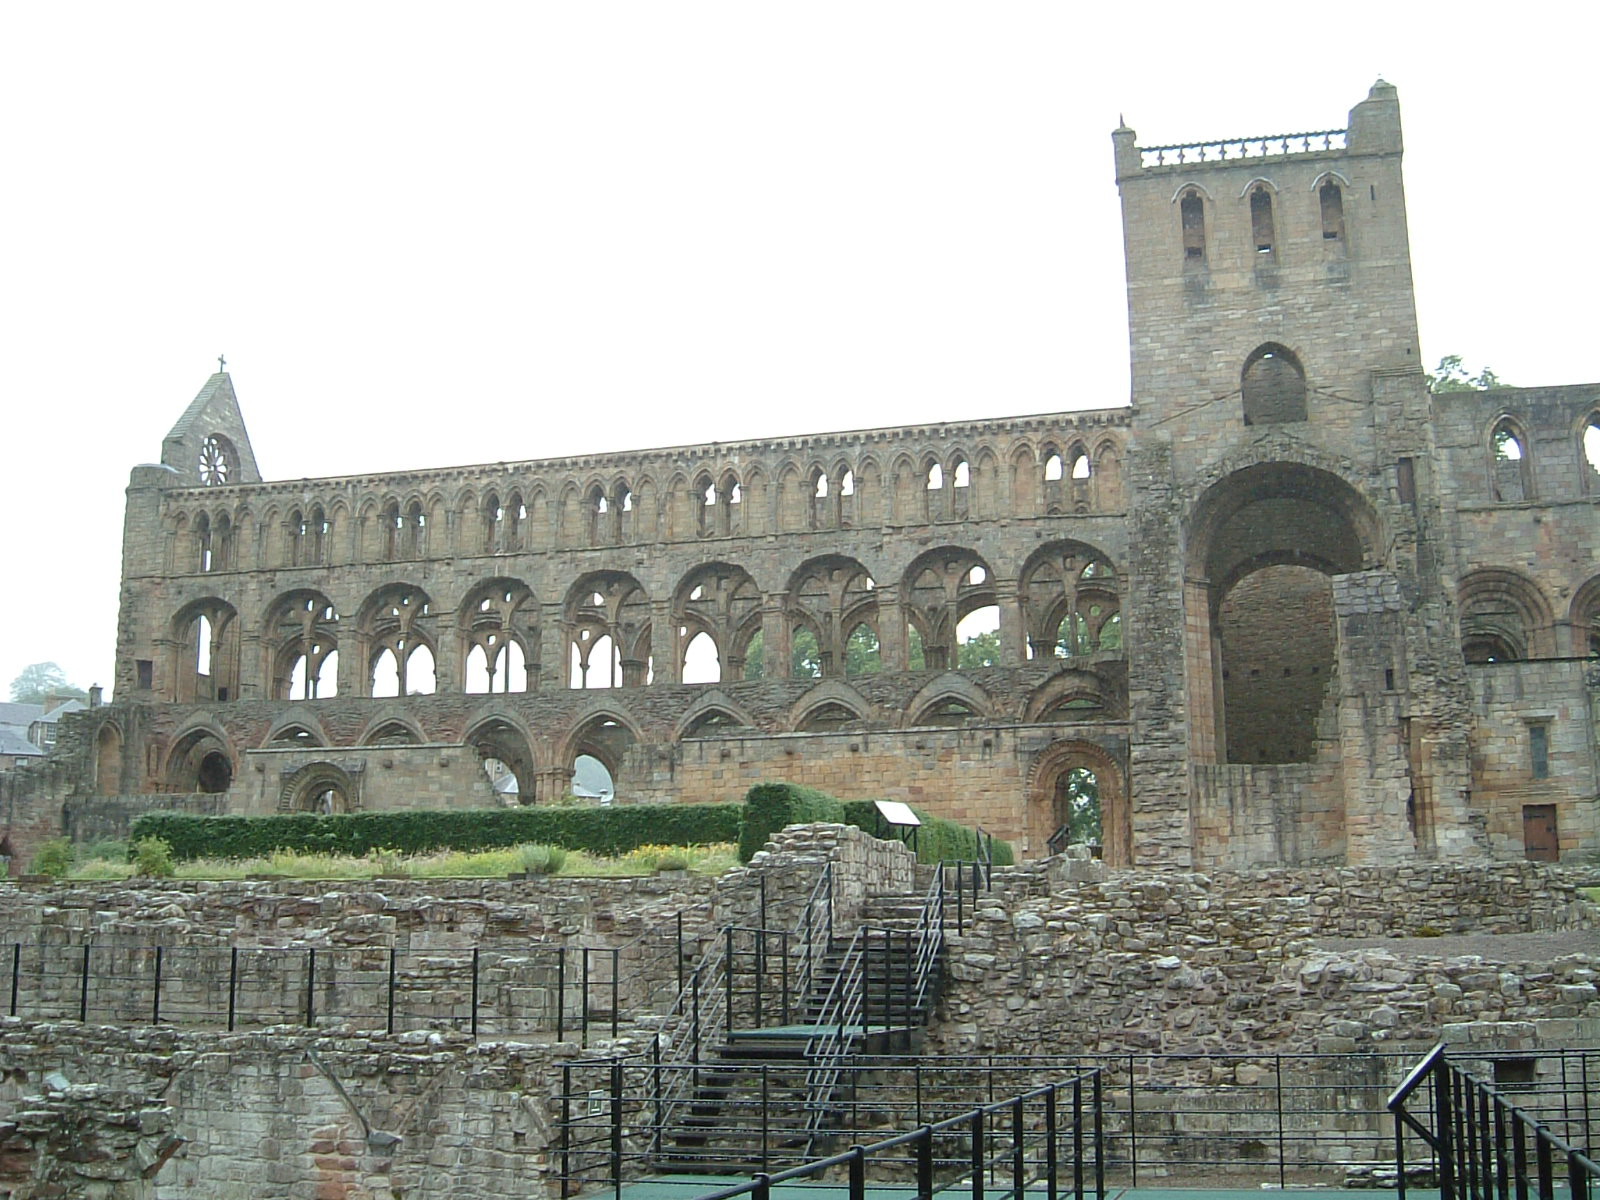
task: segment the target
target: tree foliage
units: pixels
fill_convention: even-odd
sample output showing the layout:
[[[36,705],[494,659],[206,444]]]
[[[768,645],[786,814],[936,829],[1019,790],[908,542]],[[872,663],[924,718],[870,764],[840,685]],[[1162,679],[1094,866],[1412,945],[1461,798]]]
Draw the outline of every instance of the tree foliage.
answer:
[[[958,667],[963,670],[1000,666],[1000,638],[998,629],[970,636],[958,647]]]
[[[1426,377],[1430,391],[1437,393],[1488,390],[1500,387],[1513,386],[1505,383],[1487,366],[1483,367],[1477,375],[1470,375],[1461,355],[1449,355],[1442,358],[1434,372],[1428,373]]]
[[[1093,772],[1086,768],[1073,768],[1068,774],[1062,785],[1060,794],[1067,807],[1068,844],[1088,843],[1099,844],[1102,840],[1102,811],[1098,781]]]
[[[68,683],[64,671],[55,662],[41,662],[25,667],[12,681],[10,687],[11,700],[16,703],[41,704],[51,697],[87,699],[87,692]]]

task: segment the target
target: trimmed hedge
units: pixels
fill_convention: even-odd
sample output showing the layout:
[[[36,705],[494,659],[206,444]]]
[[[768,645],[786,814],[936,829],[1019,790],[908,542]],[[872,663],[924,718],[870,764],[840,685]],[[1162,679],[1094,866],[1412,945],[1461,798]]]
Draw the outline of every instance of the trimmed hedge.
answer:
[[[833,822],[854,825],[876,836],[895,837],[894,831],[884,829],[874,801],[841,801],[824,792],[788,783],[763,783],[752,787],[746,797],[745,816],[739,839],[740,860],[747,862],[779,830],[792,823]],[[912,808],[923,823],[916,835],[917,860],[925,863],[976,860],[981,856],[976,831],[918,809]],[[1015,861],[1012,849],[1008,843],[995,838],[992,846],[995,865],[1010,865]]]
[[[737,840],[744,806],[737,804],[657,804],[608,807],[525,807],[485,810],[410,810],[327,815],[302,814],[262,817],[204,817],[173,813],[148,813],[135,820],[129,842],[151,837],[165,839],[178,862],[203,857],[233,859],[264,857],[278,850],[362,856],[375,849],[392,849],[407,853],[425,853],[443,849],[467,851],[535,843],[609,856],[623,854],[645,844],[700,845]]]
[[[922,823],[913,833],[919,863],[926,863],[979,860],[983,856],[976,830],[933,815],[912,805],[912,810]],[[845,821],[877,836],[892,839],[902,838],[901,832],[885,827],[873,801],[844,801]],[[1014,853],[1009,843],[997,838],[991,841],[994,865],[1014,865]]]
[[[787,783],[772,782],[754,785],[746,795],[739,837],[739,856],[741,861],[748,862],[776,832],[791,824],[820,822],[847,823],[843,804],[832,796],[817,790]]]

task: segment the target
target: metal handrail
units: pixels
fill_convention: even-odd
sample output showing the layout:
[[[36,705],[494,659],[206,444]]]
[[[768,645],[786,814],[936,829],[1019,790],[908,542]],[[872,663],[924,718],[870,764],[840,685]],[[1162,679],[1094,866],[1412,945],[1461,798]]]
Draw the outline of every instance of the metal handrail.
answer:
[[[807,1073],[807,1155],[814,1153],[827,1109],[832,1102],[844,1065],[854,1054],[857,1041],[868,1032],[866,975],[868,954],[873,932],[883,933],[886,970],[891,962],[892,931],[862,926],[857,930],[816,1021],[823,1031],[807,1040],[805,1054],[811,1065]],[[944,898],[944,870],[938,866],[924,901],[915,932],[916,938],[908,969],[907,1013],[920,1010],[924,1004],[943,944]],[[887,1007],[883,1015],[886,1031],[891,1023]]]
[[[698,1086],[698,1072],[672,1069],[700,1065],[705,1047],[716,1044],[731,1031],[729,1023],[733,982],[730,938],[718,938],[694,969],[657,1033],[652,1048],[665,1080],[658,1093],[657,1128],[665,1128],[678,1108],[692,1101]],[[815,940],[822,937],[824,955],[833,936],[833,863],[825,864],[790,935],[783,935],[784,954],[802,959],[793,993],[802,998],[808,994],[820,956],[816,953]]]
[[[1496,1088],[1448,1059],[1445,1043],[1439,1043],[1416,1065],[1385,1103],[1395,1120],[1395,1161],[1399,1199],[1406,1200],[1405,1133],[1408,1129],[1422,1139],[1437,1158],[1440,1200],[1505,1200],[1513,1194],[1521,1200],[1535,1194],[1541,1200],[1556,1200],[1556,1157],[1565,1158],[1570,1200],[1588,1200],[1600,1183],[1600,1166],[1586,1149],[1574,1147]],[[1407,1102],[1425,1082],[1431,1084],[1432,1129],[1407,1108]]]

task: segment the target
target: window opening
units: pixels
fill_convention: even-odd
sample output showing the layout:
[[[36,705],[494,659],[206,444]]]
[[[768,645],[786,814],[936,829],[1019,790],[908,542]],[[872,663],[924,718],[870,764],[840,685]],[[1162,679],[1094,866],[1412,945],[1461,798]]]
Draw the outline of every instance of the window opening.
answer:
[[[966,460],[962,459],[956,462],[953,473],[953,488],[968,488],[970,484],[970,467]]]
[[[233,460],[230,447],[225,440],[217,435],[205,437],[200,449],[198,459],[198,472],[203,486],[221,486],[227,484],[233,469]]]
[[[845,670],[846,675],[854,675],[879,673],[882,668],[879,641],[875,631],[867,623],[860,623],[853,629],[847,640]]]
[[[1091,472],[1091,463],[1088,454],[1080,447],[1073,452],[1070,475],[1074,480],[1086,480],[1090,478]]]
[[[956,666],[963,671],[1000,666],[999,608],[995,605],[988,605],[973,610],[961,619],[956,625],[957,659]]]
[[[719,683],[722,677],[721,663],[716,643],[709,633],[700,631],[685,645],[682,682],[686,684]],[[682,629],[680,636],[688,631]]]
[[[1495,431],[1493,444],[1496,459],[1502,461],[1520,461],[1524,456],[1522,443],[1513,430],[1507,426],[1500,426]]]
[[[1343,244],[1345,237],[1345,228],[1342,195],[1342,190],[1336,182],[1328,179],[1319,190],[1319,196],[1323,236],[1324,241]]]
[[[818,472],[814,480],[814,498],[825,498],[829,495],[828,486],[828,481],[825,474]]]
[[[931,467],[928,473],[926,486],[928,490],[938,490],[943,488],[943,474],[941,466],[935,462]]]
[[[1582,440],[1584,458],[1593,472],[1600,473],[1600,412],[1590,417],[1585,428]]]
[[[1536,723],[1529,726],[1530,763],[1532,779],[1547,779],[1549,775],[1549,725],[1542,723]]]
[[[1044,479],[1048,482],[1062,480],[1064,473],[1063,462],[1059,454],[1053,452],[1046,458],[1044,470]]]
[[[820,678],[822,674],[820,649],[814,632],[809,627],[800,627],[794,631],[791,643],[791,678]]]
[[[1271,261],[1275,252],[1275,235],[1272,196],[1270,191],[1264,185],[1258,185],[1251,193],[1250,203],[1253,244],[1259,260]]]
[[[1196,267],[1204,263],[1206,253],[1203,202],[1198,192],[1191,190],[1184,194],[1180,201],[1182,236],[1186,266]]]
[[[841,480],[840,489],[841,496],[849,496],[855,494],[853,471],[846,470]]]
[[[211,622],[205,615],[201,615],[198,620],[197,641],[197,674],[205,678],[211,674],[212,642],[213,638]]]
[[[1301,422],[1307,419],[1306,389],[1303,371],[1294,356],[1281,346],[1269,344],[1257,349],[1246,361],[1241,378],[1241,393],[1244,424],[1251,425]]]

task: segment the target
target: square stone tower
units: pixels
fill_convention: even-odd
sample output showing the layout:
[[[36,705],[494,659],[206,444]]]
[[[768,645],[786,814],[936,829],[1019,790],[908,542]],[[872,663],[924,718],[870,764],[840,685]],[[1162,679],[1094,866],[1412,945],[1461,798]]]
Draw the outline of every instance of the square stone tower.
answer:
[[[1401,168],[1402,138],[1396,89],[1380,80],[1350,114],[1347,129],[1142,148],[1126,126],[1112,134],[1124,219],[1132,360],[1134,451],[1129,601],[1140,640],[1130,645],[1130,707],[1138,728],[1130,771],[1139,800],[1134,841],[1154,856],[1192,846],[1196,863],[1234,866],[1335,857],[1365,863],[1468,848],[1460,809],[1468,790],[1463,694],[1453,642],[1452,568],[1430,543],[1440,525],[1426,379],[1421,371]]]

